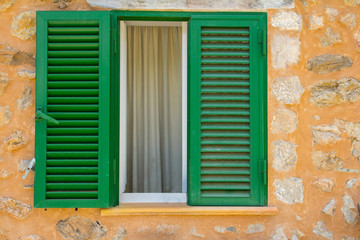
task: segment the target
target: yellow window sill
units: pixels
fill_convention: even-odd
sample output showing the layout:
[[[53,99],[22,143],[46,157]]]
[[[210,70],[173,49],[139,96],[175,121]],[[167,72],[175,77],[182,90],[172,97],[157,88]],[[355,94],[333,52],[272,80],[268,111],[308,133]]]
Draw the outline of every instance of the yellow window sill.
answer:
[[[168,215],[187,216],[185,215],[198,216],[270,216],[278,214],[278,208],[270,206],[260,207],[235,207],[231,206],[227,207],[199,206],[187,206],[186,204],[158,203],[153,203],[151,204],[122,204],[116,207],[105,209],[101,209],[101,216],[132,216],[137,215],[141,216],[148,215]]]

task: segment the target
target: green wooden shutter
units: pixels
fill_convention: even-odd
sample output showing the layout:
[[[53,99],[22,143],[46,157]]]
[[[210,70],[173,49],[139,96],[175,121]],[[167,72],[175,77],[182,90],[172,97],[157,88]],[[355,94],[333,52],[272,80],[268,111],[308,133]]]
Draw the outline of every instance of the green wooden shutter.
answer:
[[[266,13],[259,13],[237,16],[192,16],[190,20],[189,35],[189,115],[189,175],[188,200],[190,205],[266,205],[267,185],[266,169],[267,149],[267,123],[266,44],[265,40],[266,32]]]
[[[37,12],[37,71],[36,112],[37,110],[35,153],[36,160],[35,183],[35,207],[108,207],[113,204],[113,199],[110,199],[110,192],[113,185],[109,180],[110,170],[110,65],[110,12]],[[57,120],[59,125],[50,119],[46,120],[47,116]]]

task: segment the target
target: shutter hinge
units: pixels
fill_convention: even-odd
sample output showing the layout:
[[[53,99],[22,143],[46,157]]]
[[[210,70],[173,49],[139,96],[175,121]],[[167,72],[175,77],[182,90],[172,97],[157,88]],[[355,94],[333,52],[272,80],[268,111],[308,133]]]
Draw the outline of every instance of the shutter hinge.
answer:
[[[266,162],[267,164],[266,160],[262,159],[260,159],[259,162],[259,172],[263,177],[263,184],[266,185],[267,183],[267,166]]]
[[[266,55],[267,51],[267,39],[266,32],[262,30],[258,30],[258,43],[261,44],[262,51],[262,55]]]

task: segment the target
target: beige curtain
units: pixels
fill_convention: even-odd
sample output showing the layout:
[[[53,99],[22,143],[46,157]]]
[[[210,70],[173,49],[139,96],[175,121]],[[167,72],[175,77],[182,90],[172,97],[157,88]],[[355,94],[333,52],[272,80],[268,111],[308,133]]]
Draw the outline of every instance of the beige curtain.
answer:
[[[181,27],[160,27],[128,26],[127,31],[127,118],[127,180],[125,192],[141,193],[182,192],[182,166],[181,121]]]

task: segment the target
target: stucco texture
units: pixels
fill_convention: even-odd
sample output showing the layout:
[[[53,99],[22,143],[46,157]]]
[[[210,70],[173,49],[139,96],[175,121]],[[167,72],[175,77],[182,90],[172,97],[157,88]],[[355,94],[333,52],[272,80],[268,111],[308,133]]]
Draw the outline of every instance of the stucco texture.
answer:
[[[357,82],[360,78],[359,68],[360,60],[360,2],[345,0],[297,0],[283,9],[255,10],[268,12],[268,118],[269,136],[268,193],[269,205],[278,207],[278,214],[274,216],[134,216],[102,217],[99,209],[34,209],[20,213],[6,211],[4,204],[12,205],[7,196],[33,207],[33,189],[27,185],[33,184],[35,172],[30,172],[25,181],[21,178],[24,172],[18,172],[18,161],[31,160],[34,156],[35,129],[34,124],[36,81],[31,74],[35,70],[34,59],[36,52],[36,35],[31,28],[34,20],[31,13],[21,14],[41,10],[103,10],[91,1],[92,5],[83,0],[19,0],[0,2],[6,6],[0,8],[0,72],[6,73],[10,81],[0,82],[4,90],[0,98],[0,124],[0,222],[0,239],[58,239],[104,239],[274,239],[358,239],[360,235],[356,212],[351,200],[356,204],[360,201],[360,181],[352,180],[351,184],[346,182],[351,179],[359,178],[360,163],[358,159],[360,149],[356,133],[360,119]],[[320,55],[341,55],[349,58],[336,63],[326,63],[320,66],[317,58],[314,65],[308,65],[309,60]],[[17,131],[21,147],[12,151],[6,150],[6,140]],[[324,207],[333,199],[337,204],[332,216],[323,212]],[[356,82],[336,81],[330,87],[322,80],[337,80],[353,77]],[[64,235],[62,226],[73,227],[73,235]],[[275,123],[276,119],[283,119],[288,129],[281,124],[279,129]],[[288,40],[276,51],[276,41]],[[337,58],[325,56],[325,60],[338,61]],[[14,20],[24,25],[14,27]],[[314,72],[314,68],[320,69],[326,73]],[[337,64],[341,69],[328,69]],[[11,116],[5,112],[8,105]],[[14,52],[20,57],[13,59]],[[89,233],[81,235],[81,230]],[[224,0],[224,9],[228,9]],[[25,207],[20,204],[19,209]]]

